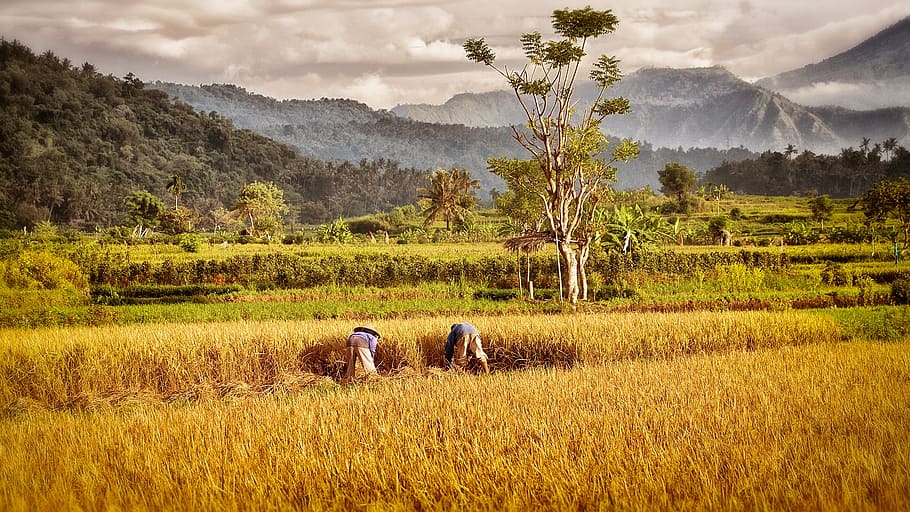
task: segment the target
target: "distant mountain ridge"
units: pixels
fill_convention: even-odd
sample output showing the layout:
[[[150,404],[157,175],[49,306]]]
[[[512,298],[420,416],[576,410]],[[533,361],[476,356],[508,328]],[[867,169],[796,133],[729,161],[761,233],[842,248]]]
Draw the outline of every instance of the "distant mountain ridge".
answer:
[[[271,127],[277,125],[308,123],[327,123],[336,124],[373,122],[394,117],[390,112],[375,110],[363,103],[349,99],[343,99],[279,100],[252,92],[234,84],[216,84],[195,86],[156,81],[145,84],[148,87],[160,90],[170,97],[177,97],[197,110],[222,113],[231,112],[230,116],[237,125],[252,129]]]
[[[859,123],[870,132],[865,137],[880,134],[905,142],[910,140],[910,109],[899,107],[870,112],[860,112],[842,109],[804,107],[779,94],[743,81],[722,67],[684,69],[648,68],[639,70],[624,78],[610,93],[628,98],[632,106],[631,114],[607,118],[602,126],[606,133],[619,137],[629,137],[665,147],[710,147],[725,148],[742,146],[755,151],[780,150],[790,144],[819,153],[836,153],[841,149],[858,143],[855,127]],[[500,125],[520,123],[523,115],[513,95],[505,90],[472,95],[464,94],[442,105],[403,105],[393,108],[391,112],[417,120],[437,122],[459,121],[469,126],[494,126],[491,111],[500,114]],[[578,98],[590,100],[593,94],[591,88],[579,87]]]
[[[504,126],[493,127],[467,126],[462,123],[418,121],[403,118],[386,111],[375,111],[363,104],[350,100],[323,99],[317,100],[278,100],[249,92],[237,86],[216,84],[196,86],[151,82],[146,87],[157,89],[201,111],[214,112],[231,119],[239,128],[246,128],[294,147],[305,154],[323,160],[356,162],[362,159],[389,159],[411,168],[428,169],[457,167],[467,169],[481,184],[482,194],[494,188],[502,190],[504,183],[487,169],[487,157],[528,158],[527,152],[512,138],[512,129]],[[754,157],[754,153],[739,147],[723,150],[712,148],[700,148],[688,150],[659,148],[643,140],[640,158],[620,166],[616,186],[621,189],[638,188],[647,185],[658,189],[657,171],[668,161],[676,161],[700,171],[705,171],[725,161]],[[506,113],[518,107],[510,93],[490,93],[486,101],[502,107],[501,112]],[[471,102],[475,95],[463,95],[465,101]]]
[[[779,92],[807,105],[835,104],[846,107],[862,109],[896,106],[910,106],[910,15],[852,48],[822,61],[760,80],[755,85]]]

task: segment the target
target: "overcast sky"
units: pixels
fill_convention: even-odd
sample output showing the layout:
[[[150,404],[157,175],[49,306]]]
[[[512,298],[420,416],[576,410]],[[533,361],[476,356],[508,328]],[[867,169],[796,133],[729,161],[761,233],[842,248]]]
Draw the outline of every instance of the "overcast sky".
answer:
[[[550,16],[555,8],[592,6],[597,9],[612,9],[620,21],[617,31],[589,50],[590,55],[610,54],[620,58],[626,75],[641,67],[694,67],[721,65],[749,81],[813,63],[849,48],[910,14],[906,0],[619,0],[611,2],[584,1],[488,0],[224,0],[188,2],[175,0],[0,0],[0,37],[20,40],[38,54],[48,49],[78,65],[88,60],[102,73],[123,76],[130,71],[144,81],[162,80],[187,84],[234,83],[254,92],[277,98],[354,98],[376,108],[390,108],[401,103],[441,103],[458,92],[478,92],[506,88],[502,78],[484,66],[466,62],[461,44],[469,37],[485,37],[502,60],[521,56],[519,34],[533,30],[551,36]]]

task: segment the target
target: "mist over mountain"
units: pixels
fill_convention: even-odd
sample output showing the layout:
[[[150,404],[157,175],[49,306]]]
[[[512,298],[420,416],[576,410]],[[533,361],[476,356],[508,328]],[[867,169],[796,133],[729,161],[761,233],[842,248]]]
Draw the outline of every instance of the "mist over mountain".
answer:
[[[910,107],[910,17],[907,17],[854,47],[846,51],[822,61],[760,80],[755,85],[779,92],[799,103],[812,106],[833,105],[855,109],[870,109],[899,106]]]
[[[722,67],[684,69],[652,68],[639,70],[624,78],[610,93],[630,99],[632,113],[605,119],[602,125],[604,132],[617,137],[629,137],[665,147],[705,147],[728,148],[742,146],[754,151],[781,150],[789,144],[815,152],[833,154],[845,147],[856,145],[862,137],[881,138],[894,137],[903,142],[910,140],[910,108],[897,107],[872,111],[857,111],[841,108],[812,108],[795,103],[782,95],[743,81]],[[523,114],[512,92],[499,91],[474,95],[464,94],[442,105],[404,105],[393,108],[391,112],[417,120],[437,122],[450,122],[456,119],[470,126],[495,126],[491,111],[500,114],[500,124],[521,123]],[[582,85],[577,92],[579,99],[590,101],[594,91],[590,86]]]

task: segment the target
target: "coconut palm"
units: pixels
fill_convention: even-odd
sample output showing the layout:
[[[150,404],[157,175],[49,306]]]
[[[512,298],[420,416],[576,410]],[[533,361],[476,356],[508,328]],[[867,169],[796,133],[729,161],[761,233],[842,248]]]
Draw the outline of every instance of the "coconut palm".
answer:
[[[897,146],[897,138],[891,137],[882,142],[882,147],[884,151],[887,155],[889,162],[894,154],[893,153]]]
[[[175,211],[178,207],[178,203],[179,197],[185,190],[187,186],[181,176],[176,175],[171,175],[166,186],[168,191],[172,193],[175,197]]]
[[[450,172],[443,169],[437,169],[429,178],[429,187],[418,189],[418,195],[421,199],[421,213],[425,218],[424,225],[428,226],[441,218],[445,220],[447,232],[451,230],[451,223],[463,224],[469,217],[474,207],[476,199],[471,190],[479,188],[479,182],[471,179],[470,175],[466,170],[453,168]]]
[[[786,156],[788,160],[790,159],[798,152],[796,147],[792,144],[788,144],[784,151],[784,155]]]

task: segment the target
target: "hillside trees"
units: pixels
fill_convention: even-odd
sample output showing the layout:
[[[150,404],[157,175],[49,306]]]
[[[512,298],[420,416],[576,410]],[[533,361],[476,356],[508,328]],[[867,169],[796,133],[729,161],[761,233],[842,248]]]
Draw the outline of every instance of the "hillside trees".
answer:
[[[316,224],[332,218],[384,211],[416,202],[416,190],[427,173],[423,170],[399,167],[396,162],[381,159],[352,162],[326,162],[299,153],[295,149],[247,130],[235,128],[232,122],[214,112],[198,112],[182,101],[169,99],[165,92],[145,87],[135,74],[123,78],[101,75],[88,63],[76,68],[48,51],[38,56],[20,42],[0,40],[0,228],[17,229],[44,221],[90,229],[128,222],[124,199],[138,189],[160,197],[172,197],[174,206],[185,207],[195,216],[210,218],[213,211],[234,206],[239,189],[254,181],[273,182],[295,207],[296,221]],[[179,176],[183,186],[170,188],[172,176]]]
[[[578,106],[573,98],[576,82],[588,42],[613,32],[619,20],[609,11],[597,11],[587,8],[555,10],[552,15],[552,27],[560,39],[545,42],[539,32],[526,33],[520,36],[527,63],[519,72],[495,65],[495,54],[483,38],[466,40],[464,47],[468,59],[492,68],[507,80],[528,119],[526,130],[513,127],[513,137],[531,156],[530,160],[495,158],[489,160],[490,170],[505,180],[510,189],[526,191],[538,197],[562,261],[563,279],[568,300],[575,304],[584,286],[584,268],[593,230],[586,230],[585,225],[592,220],[598,196],[616,176],[615,162],[634,159],[638,154],[638,145],[628,140],[615,145],[610,162],[598,157],[607,150],[607,141],[600,129],[600,123],[606,116],[624,114],[630,110],[628,101],[622,97],[606,98],[605,92],[622,78],[618,60],[605,54],[597,58],[589,75],[598,91],[595,101],[581,111],[574,112]]]
[[[788,158],[784,153],[767,151],[756,157],[736,161],[729,160],[707,171],[701,178],[701,182],[724,184],[730,189],[741,193],[759,195],[794,195],[813,190],[820,194],[836,198],[855,197],[882,180],[893,180],[903,177],[910,177],[910,153],[893,138],[874,144],[865,137],[858,147],[843,148],[838,155],[818,155],[806,150],[794,158]]]

